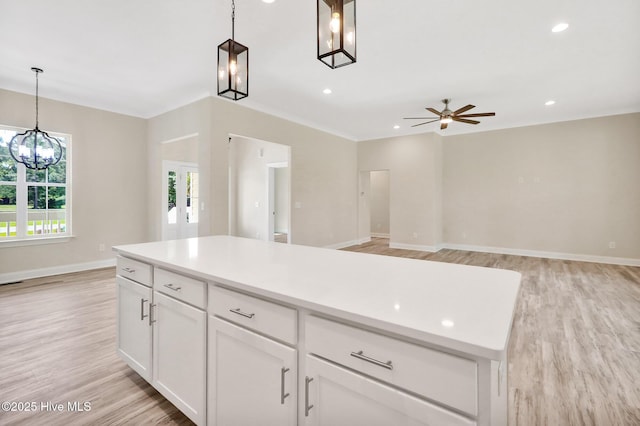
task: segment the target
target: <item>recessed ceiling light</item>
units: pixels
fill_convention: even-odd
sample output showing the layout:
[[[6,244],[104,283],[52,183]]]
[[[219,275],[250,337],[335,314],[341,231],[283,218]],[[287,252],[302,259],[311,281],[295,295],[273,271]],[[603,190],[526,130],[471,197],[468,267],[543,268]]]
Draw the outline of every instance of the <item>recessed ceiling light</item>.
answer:
[[[261,0],[265,3],[270,4],[274,2],[276,0]]]
[[[555,101],[553,100],[549,100],[546,102],[545,103],[546,106],[550,106],[555,104]]]
[[[398,125],[394,125],[393,127],[394,129],[398,129],[401,127]]]
[[[324,94],[328,94],[327,95],[332,93],[332,90],[328,88],[325,88],[323,91]]]
[[[557,33],[557,32],[561,32],[565,30],[569,27],[569,24],[565,23],[559,23],[552,28],[552,32]]]
[[[455,324],[452,320],[448,319],[443,319],[441,322],[442,326],[447,327],[449,328],[454,326]]]

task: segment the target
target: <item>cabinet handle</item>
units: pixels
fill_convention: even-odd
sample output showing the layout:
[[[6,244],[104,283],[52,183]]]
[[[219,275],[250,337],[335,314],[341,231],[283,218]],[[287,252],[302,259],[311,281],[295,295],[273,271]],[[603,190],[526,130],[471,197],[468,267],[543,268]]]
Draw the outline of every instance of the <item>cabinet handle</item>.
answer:
[[[157,304],[150,304],[149,307],[149,316],[148,314],[149,320],[149,326],[150,326],[157,321],[156,320],[153,316],[153,308],[157,306]]]
[[[289,396],[291,394],[287,393],[285,395],[285,373],[289,371],[291,369],[283,367],[281,369],[281,403],[283,406],[285,402],[285,398]]]
[[[135,273],[135,269],[129,268],[130,267],[126,267],[122,268],[123,271],[129,273]]]
[[[251,319],[253,318],[255,314],[253,313],[249,314],[244,312],[242,312],[240,308],[235,308],[237,309],[230,309],[229,311],[235,314],[240,315],[247,318]]]
[[[174,287],[172,283],[168,283],[170,284],[164,284],[164,288],[165,287],[171,290],[178,292],[181,290],[181,287]]]
[[[363,354],[363,350],[356,352],[351,352],[351,354],[350,355],[354,357],[381,367],[389,370],[393,370],[393,368],[392,361],[390,360],[386,362],[383,362],[367,356]]]
[[[314,407],[313,405],[309,405],[309,383],[314,379],[307,376],[305,376],[305,417],[308,417],[309,413],[310,410]]]
[[[140,320],[143,321],[144,319],[145,318],[149,316],[147,315],[145,315],[144,312],[144,303],[149,301],[146,299],[142,299],[141,297],[140,309],[141,315]]]

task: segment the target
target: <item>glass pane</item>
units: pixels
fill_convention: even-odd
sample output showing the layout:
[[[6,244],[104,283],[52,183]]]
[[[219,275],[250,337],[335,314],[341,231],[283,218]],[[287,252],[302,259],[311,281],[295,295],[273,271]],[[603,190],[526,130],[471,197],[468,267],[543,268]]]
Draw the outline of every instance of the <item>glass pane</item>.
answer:
[[[9,182],[16,182],[17,168],[15,160],[11,157],[8,146],[11,139],[16,132],[0,129],[0,181]]]
[[[66,187],[28,186],[28,210],[27,235],[40,235],[66,232]]]
[[[176,195],[176,171],[168,171],[168,197],[167,201],[168,211],[167,220],[169,224],[175,224],[177,221]]]
[[[187,217],[186,219],[187,223],[198,223],[198,216],[199,194],[199,178],[197,172],[187,172]]]
[[[40,170],[28,169],[27,167],[26,171],[27,175],[27,182],[38,183],[45,183],[46,181],[46,175],[47,171],[45,170]]]
[[[55,137],[60,141],[62,148],[62,157],[60,161],[55,165],[51,166],[47,169],[48,177],[47,183],[66,183],[66,167],[67,163],[66,158],[66,150],[67,142],[65,137],[59,136]]]
[[[17,235],[16,234],[16,187],[11,185],[0,185],[0,239]]]

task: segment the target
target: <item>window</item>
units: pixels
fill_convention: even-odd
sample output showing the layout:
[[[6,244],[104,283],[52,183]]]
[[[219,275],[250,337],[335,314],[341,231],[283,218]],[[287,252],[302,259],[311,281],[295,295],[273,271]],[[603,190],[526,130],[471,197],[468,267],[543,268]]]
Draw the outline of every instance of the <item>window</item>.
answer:
[[[0,243],[19,240],[34,240],[71,235],[70,210],[70,168],[68,164],[71,135],[48,133],[61,142],[63,153],[62,160],[45,170],[31,170],[16,162],[9,153],[9,143],[14,134],[25,131],[22,129],[0,126]]]

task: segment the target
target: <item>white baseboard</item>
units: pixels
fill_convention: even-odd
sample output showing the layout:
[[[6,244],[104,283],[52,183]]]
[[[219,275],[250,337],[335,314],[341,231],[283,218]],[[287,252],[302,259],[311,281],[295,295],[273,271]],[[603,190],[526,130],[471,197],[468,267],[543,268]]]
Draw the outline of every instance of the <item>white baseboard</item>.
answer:
[[[324,248],[335,249],[340,249],[348,247],[365,243],[371,241],[371,237],[365,237],[365,238],[343,242],[333,244],[325,246],[323,246]]]
[[[115,256],[114,258],[91,262],[56,266],[52,267],[7,273],[0,274],[0,284],[4,284],[22,281],[29,279],[78,272],[115,266],[116,264]]]
[[[438,246],[432,246],[412,244],[390,242],[389,246],[390,248],[401,249],[421,251],[428,252],[436,252],[441,248]]]
[[[373,233],[372,231],[371,236],[371,237],[380,238],[390,238],[390,234],[388,233]]]
[[[480,252],[532,257],[565,260],[599,263],[632,266],[640,266],[640,259],[623,258],[604,256],[600,256],[580,254],[554,252],[519,249],[470,245],[454,244],[444,243],[440,248],[456,250]]]

